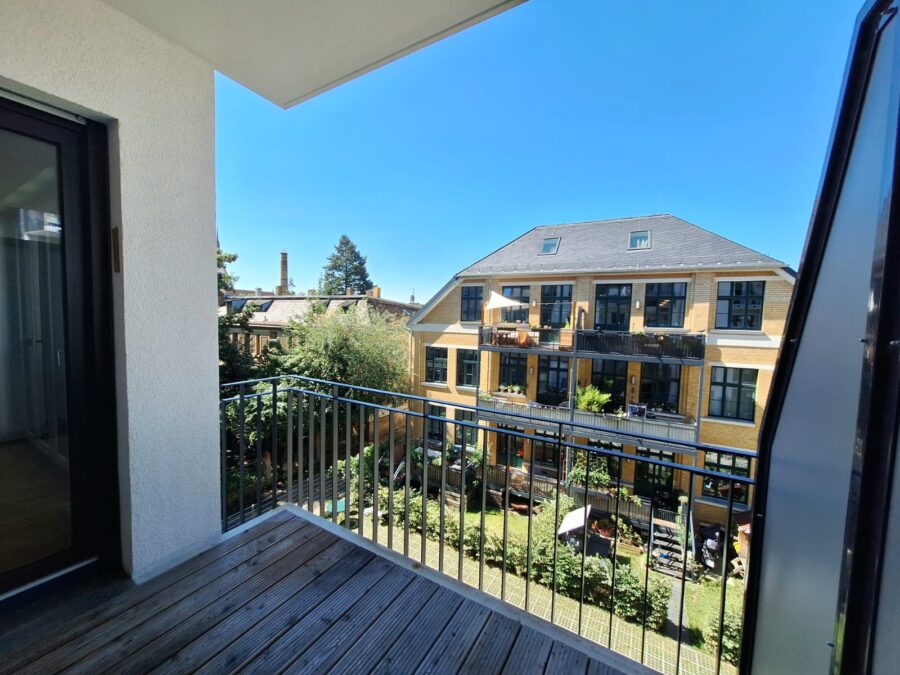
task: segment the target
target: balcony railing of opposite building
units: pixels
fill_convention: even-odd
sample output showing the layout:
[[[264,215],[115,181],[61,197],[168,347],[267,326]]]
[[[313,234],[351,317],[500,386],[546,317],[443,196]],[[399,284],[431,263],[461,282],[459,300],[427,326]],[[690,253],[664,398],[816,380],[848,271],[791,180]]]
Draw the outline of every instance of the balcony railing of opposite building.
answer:
[[[681,422],[622,416],[614,414],[598,413],[564,407],[548,406],[531,403],[523,404],[506,400],[501,397],[491,397],[483,396],[478,405],[485,410],[483,417],[500,423],[521,425],[520,414],[540,423],[537,428],[553,428],[561,421],[565,433],[576,436],[580,433],[585,433],[584,437],[600,440],[617,440],[624,438],[639,442],[641,438],[651,438],[656,441],[671,440],[682,442],[690,442],[696,439],[697,425]],[[626,436],[620,436],[623,431]]]
[[[703,361],[705,354],[705,338],[702,334],[644,333],[616,332],[593,330],[579,330],[576,335],[577,351],[583,352],[629,356],[639,356],[660,357]]]
[[[637,333],[563,328],[533,327],[523,324],[499,324],[481,327],[480,344],[487,347],[512,347],[526,349],[550,349],[562,351],[576,351],[587,354],[600,354],[639,357],[653,357],[703,361],[705,354],[705,336],[701,334],[661,333]]]
[[[742,609],[742,583],[728,577],[745,567],[748,547],[731,544],[752,477],[575,443],[560,420],[553,438],[487,425],[479,419],[495,411],[338,383],[291,376],[223,385],[221,407],[222,524],[225,531],[281,504],[294,504],[566,628],[660,670],[686,673],[732,671],[737,659],[733,639],[723,643],[721,635],[734,629],[734,613]],[[543,443],[543,461],[557,467],[571,466],[567,476],[543,477],[510,465],[520,442]],[[752,457],[753,453],[666,439],[687,449],[719,453],[719,458]],[[429,414],[431,404],[472,412],[476,421],[454,420]],[[704,517],[717,522],[705,531],[694,527],[694,510],[700,496],[712,494],[716,499],[706,498]],[[699,616],[698,597],[704,598],[708,626],[687,625],[684,617]],[[643,499],[632,493],[622,475],[627,474],[643,487]],[[488,449],[506,448],[499,465],[487,462]],[[439,435],[434,444],[422,443],[423,429]],[[522,428],[535,428],[526,415],[518,415]],[[696,638],[706,628],[706,641]]]

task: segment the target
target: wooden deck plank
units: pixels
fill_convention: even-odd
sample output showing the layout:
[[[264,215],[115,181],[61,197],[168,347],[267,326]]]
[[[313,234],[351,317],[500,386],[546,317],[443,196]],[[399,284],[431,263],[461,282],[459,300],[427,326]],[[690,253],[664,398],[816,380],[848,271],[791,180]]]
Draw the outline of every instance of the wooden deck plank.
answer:
[[[320,534],[295,548],[253,577],[185,619],[169,614],[159,617],[163,630],[167,625],[172,627],[144,644],[139,651],[120,649],[119,653],[130,651],[130,655],[115,665],[116,675],[129,675],[133,673],[144,673],[159,664],[161,660],[188,645],[199,636],[223,622],[243,608],[268,595],[278,595],[285,586],[303,586],[314,580],[315,575],[331,568],[353,550],[352,545]],[[148,632],[143,626],[141,632]]]
[[[415,618],[421,609],[439,588],[435,583],[420,577],[407,588],[357,641],[331,669],[331,673],[338,674],[355,675],[365,672],[387,652],[399,635]]]
[[[504,675],[543,675],[554,640],[549,636],[530,627],[523,626],[514,644],[503,670]]]
[[[126,610],[167,591],[174,592],[173,586],[215,563],[218,569],[227,569],[240,555],[239,550],[252,545],[277,527],[290,523],[290,528],[297,529],[297,518],[285,512],[280,512],[188,560],[163,574],[124,592],[110,601],[81,614],[66,625],[54,631],[52,635],[16,654],[6,655],[0,666],[0,675],[5,675],[22,670],[27,665],[77,638],[103,623],[122,614]]]
[[[503,615],[493,612],[476,642],[474,643],[470,652],[459,672],[474,675],[488,675],[492,673],[499,673],[503,668],[520,630],[521,624]]]
[[[73,625],[13,663],[33,673],[59,672],[170,673],[275,672],[298,673],[460,673],[553,673],[610,675],[632,669],[626,660],[606,660],[594,647],[577,648],[580,638],[556,639],[533,619],[478,598],[452,582],[438,582],[398,563],[373,547],[359,544],[286,510],[189,561],[132,593],[130,588],[89,612],[84,625]],[[12,671],[9,660],[0,655],[2,672]]]
[[[342,611],[351,606],[381,581],[390,569],[391,563],[381,557],[375,557],[356,573],[317,605],[307,604],[309,610],[303,618],[292,626],[282,635],[248,663],[240,672],[249,674],[260,675],[283,671],[303,651],[313,645],[320,635],[340,619]]]
[[[295,600],[296,594],[312,582],[308,572],[304,572],[304,567],[299,567],[291,578],[287,578],[252,602],[248,604],[158,665],[152,672],[157,675],[187,672],[193,672],[203,666],[208,670],[220,672],[237,666],[249,659],[282,634],[292,625],[301,619],[306,609]]]
[[[411,623],[405,629],[387,652],[370,670],[371,675],[385,675],[389,673],[412,672],[422,660],[436,636],[440,635],[456,611],[463,601],[461,595],[441,586]]]
[[[418,578],[412,573],[395,566],[375,588],[346,610],[313,645],[308,646],[286,669],[284,673],[326,673],[375,621],[400,594],[403,590]]]
[[[621,675],[621,671],[614,667],[594,659],[590,659],[587,671],[587,675]]]
[[[449,675],[456,672],[468,656],[470,648],[481,632],[491,613],[487,606],[465,599],[448,624],[428,650],[415,673],[434,675]]]
[[[234,672],[268,645],[273,636],[277,637],[294,622],[299,621],[311,608],[316,606],[336,590],[374,557],[371,553],[354,548],[349,553],[331,563],[330,569],[317,570],[314,580],[299,592],[290,597],[284,607],[291,611],[286,625],[282,625],[276,632],[271,631],[272,624],[266,624],[270,631],[256,630],[255,626],[243,626],[244,630],[252,634],[249,649],[247,641],[239,640],[240,635],[234,635],[236,650],[231,645],[197,670],[196,673],[219,673],[224,671]]]
[[[272,544],[266,536],[260,545],[251,544],[247,550],[254,555],[217,577],[206,574],[173,592],[161,593],[129,609],[30,665],[26,672],[38,675],[70,668],[79,668],[92,662],[91,655],[100,650],[105,650],[117,638],[133,639],[132,634],[143,624],[174,606],[190,606],[196,593],[204,597],[214,596],[252,576],[268,563],[278,559],[296,545],[320,534],[316,528],[297,528]],[[200,609],[205,603],[195,608]]]
[[[545,671],[547,673],[565,673],[573,675],[585,675],[588,665],[589,657],[583,652],[579,651],[560,641],[554,641],[551,650]]]

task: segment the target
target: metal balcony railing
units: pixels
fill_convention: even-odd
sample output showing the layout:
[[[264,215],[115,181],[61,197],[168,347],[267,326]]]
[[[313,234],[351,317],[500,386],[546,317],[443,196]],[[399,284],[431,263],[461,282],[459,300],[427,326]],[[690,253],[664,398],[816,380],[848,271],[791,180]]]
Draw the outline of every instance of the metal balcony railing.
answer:
[[[700,334],[634,333],[622,332],[613,332],[594,330],[578,330],[576,338],[578,352],[632,356],[662,357],[702,361],[705,356],[705,337]]]
[[[483,326],[480,332],[480,345],[485,346],[495,346],[514,347],[530,349],[539,348],[570,351],[574,348],[574,330],[564,328],[532,328],[523,324],[518,326],[509,325]]]
[[[486,411],[482,417],[499,423],[522,425],[519,416],[524,415],[540,423],[534,428],[547,429],[555,429],[559,423],[563,423],[563,432],[569,435],[576,435],[588,428],[591,433],[584,433],[583,437],[599,440],[622,441],[635,440],[635,437],[651,437],[655,440],[672,440],[682,442],[693,442],[696,438],[697,428],[695,424],[636,417],[626,417],[613,414],[599,413],[561,407],[539,405],[532,403],[524,404],[513,402],[498,397],[490,398],[484,396],[478,405]]]
[[[600,426],[558,420],[553,437],[488,425],[496,410],[294,376],[223,385],[221,407],[222,526],[227,530],[283,503],[294,504],[394,550],[659,670],[683,673],[733,671],[737,658],[732,639],[723,645],[723,632],[739,630],[743,583],[729,577],[745,568],[748,545],[731,545],[753,478],[685,463],[578,444],[571,439],[609,431]],[[616,432],[647,448],[680,446],[687,452],[717,452],[719,468],[754,453],[622,430]],[[507,464],[524,446],[542,442],[542,460],[557,468],[555,479]],[[428,414],[430,404],[474,412],[475,421],[453,420]],[[705,521],[717,523],[702,532],[693,530],[694,512],[702,497]],[[537,428],[538,419],[511,411],[505,414],[521,428]],[[706,625],[687,624],[686,618],[709,617]],[[419,439],[435,433],[440,437],[425,444]]]

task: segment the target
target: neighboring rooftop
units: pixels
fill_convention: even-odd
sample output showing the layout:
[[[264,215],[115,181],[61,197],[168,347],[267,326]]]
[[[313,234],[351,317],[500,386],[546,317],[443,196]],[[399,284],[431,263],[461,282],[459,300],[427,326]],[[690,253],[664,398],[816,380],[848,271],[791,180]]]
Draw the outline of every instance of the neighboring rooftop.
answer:
[[[259,311],[254,312],[250,320],[250,326],[276,328],[285,327],[293,320],[301,319],[307,315],[314,306],[318,306],[327,314],[350,311],[365,312],[373,310],[394,315],[398,317],[408,317],[421,307],[417,304],[401,302],[377,297],[370,294],[336,295],[243,296],[233,296],[229,293],[220,305],[218,314],[222,315],[229,311],[241,311],[248,302],[259,307]]]
[[[635,217],[536,227],[460,272],[457,276],[480,276],[488,274],[605,272],[616,271],[668,271],[699,268],[732,269],[780,268],[790,271],[786,264],[670,214]]]

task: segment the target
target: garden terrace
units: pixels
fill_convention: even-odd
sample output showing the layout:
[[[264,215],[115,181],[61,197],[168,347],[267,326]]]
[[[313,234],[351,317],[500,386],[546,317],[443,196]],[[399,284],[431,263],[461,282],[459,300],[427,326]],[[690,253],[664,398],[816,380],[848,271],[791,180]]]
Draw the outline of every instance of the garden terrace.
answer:
[[[557,467],[570,463],[583,467],[588,480],[546,480],[506,465],[484,466],[484,450],[509,438],[545,440],[525,432],[488,425],[485,408],[446,403],[473,413],[474,422],[431,416],[428,406],[442,401],[293,376],[224,385],[222,404],[223,529],[235,527],[283,504],[293,505],[365,540],[378,544],[541,618],[664,673],[731,673],[739,656],[733,634],[740,630],[744,584],[733,575],[744,570],[748,546],[730,546],[753,478],[572,442],[563,431],[554,440]],[[693,512],[702,495],[715,493],[722,523],[714,534],[695,526]],[[621,480],[624,462],[637,463],[652,488],[649,498],[637,498]],[[699,450],[746,457],[751,453],[667,439],[681,447],[686,456]],[[717,553],[706,546],[709,538],[721,537]],[[527,416],[519,416],[522,428],[534,428]],[[425,428],[431,440],[422,443]]]

